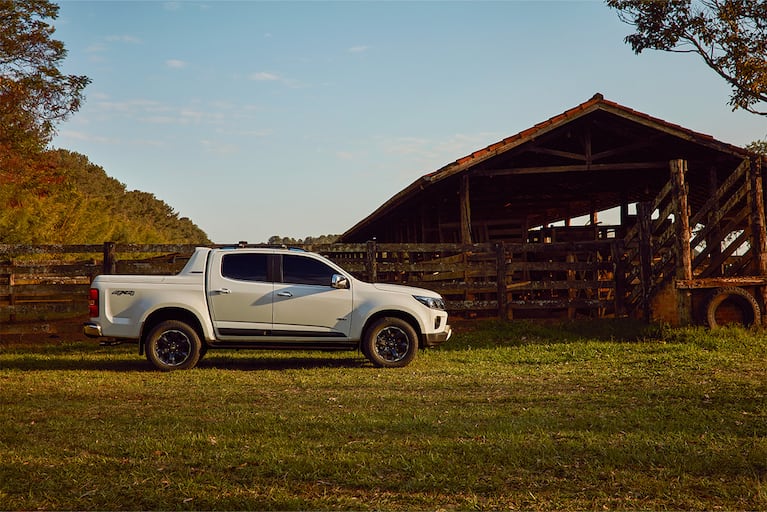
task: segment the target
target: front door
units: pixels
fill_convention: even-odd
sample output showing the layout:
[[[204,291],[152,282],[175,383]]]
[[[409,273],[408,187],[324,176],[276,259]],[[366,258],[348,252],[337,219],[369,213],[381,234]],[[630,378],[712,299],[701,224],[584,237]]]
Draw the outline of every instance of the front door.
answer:
[[[282,255],[282,282],[277,282],[274,287],[273,334],[297,339],[311,337],[316,338],[341,339],[348,338],[351,329],[352,289],[336,289],[331,286],[332,276],[340,272],[320,260],[306,255],[294,254]]]

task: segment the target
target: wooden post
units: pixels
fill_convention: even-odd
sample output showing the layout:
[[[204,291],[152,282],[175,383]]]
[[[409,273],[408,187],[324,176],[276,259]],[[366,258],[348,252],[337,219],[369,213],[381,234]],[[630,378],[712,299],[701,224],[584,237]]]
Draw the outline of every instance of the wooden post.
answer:
[[[567,294],[568,296],[567,303],[568,301],[567,316],[569,320],[573,320],[576,315],[576,309],[573,305],[573,301],[577,298],[577,289],[573,288],[573,285],[576,278],[576,272],[574,269],[577,258],[573,252],[569,252],[566,254],[567,272],[568,291]]]
[[[692,262],[690,242],[692,237],[689,222],[689,209],[685,179],[687,168],[687,161],[679,159],[670,161],[670,168],[672,184],[672,198],[676,241],[675,245],[676,259],[676,271],[675,276],[677,280],[692,280]],[[678,289],[677,294],[677,317],[680,326],[689,325],[692,321],[692,310],[691,289]]]
[[[593,235],[592,239],[596,241],[599,237],[599,226],[598,213],[596,209],[596,205],[594,201],[592,201],[591,204],[590,220],[589,221],[593,229]]]
[[[649,323],[651,319],[649,299],[652,285],[652,245],[651,216],[652,214],[650,202],[641,202],[637,204],[637,212],[639,231],[640,280],[642,288],[642,304],[644,320]]]
[[[115,242],[105,242],[103,249],[103,274],[116,274]]]
[[[751,248],[754,253],[753,257],[756,275],[767,276],[767,234],[765,230],[765,210],[762,171],[762,156],[756,156],[751,159],[749,172],[750,184],[749,198],[751,217],[751,229],[752,233]],[[762,311],[761,325],[766,325],[767,315],[767,286],[759,286],[757,290],[757,298]]]
[[[14,290],[15,284],[15,275],[14,271],[15,263],[12,257],[9,262],[10,269],[9,278],[9,304],[11,307],[11,312],[9,316],[9,321],[12,323],[16,321],[17,316],[15,312],[16,298]]]
[[[377,244],[375,240],[369,240],[366,245],[366,267],[367,277],[368,281],[373,283],[377,281],[377,260],[376,256],[377,250]]]
[[[722,238],[719,219],[716,218],[720,215],[719,209],[720,205],[718,203],[713,206],[704,221],[711,227],[709,234],[706,238],[706,245],[711,247],[709,259],[716,262],[721,254],[721,244]],[[717,197],[719,186],[716,168],[712,166],[709,170],[709,197],[713,198]],[[723,276],[722,265],[719,265],[710,276],[715,277]]]
[[[462,176],[459,194],[461,234],[461,243],[466,244],[472,244],[471,225],[470,193],[469,184],[469,176],[467,175]]]
[[[611,255],[613,264],[614,296],[615,317],[621,317],[625,316],[626,274],[626,269],[624,257],[624,240],[618,237],[611,245]]]
[[[505,245],[503,240],[495,245],[496,253],[496,270],[498,314],[500,320],[508,320],[507,282],[506,267],[506,256]]]
[[[626,191],[620,191],[620,228],[618,236],[621,238],[625,237],[628,227],[627,228],[629,213],[629,206],[628,195]]]

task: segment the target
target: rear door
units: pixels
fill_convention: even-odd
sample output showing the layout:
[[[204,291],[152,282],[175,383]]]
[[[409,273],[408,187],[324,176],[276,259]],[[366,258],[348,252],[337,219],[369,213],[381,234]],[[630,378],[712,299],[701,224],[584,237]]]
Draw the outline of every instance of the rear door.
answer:
[[[321,259],[307,254],[283,254],[274,288],[273,335],[278,336],[291,337],[295,339],[308,338],[321,338],[330,341],[334,338],[341,340],[348,338],[351,330],[352,292],[351,288],[337,289],[331,286],[332,275],[341,273]]]
[[[207,291],[213,324],[218,339],[232,341],[250,341],[261,340],[271,332],[273,320],[273,298],[274,285],[271,279],[270,267],[273,255],[267,252],[223,251],[214,253],[209,266]]]

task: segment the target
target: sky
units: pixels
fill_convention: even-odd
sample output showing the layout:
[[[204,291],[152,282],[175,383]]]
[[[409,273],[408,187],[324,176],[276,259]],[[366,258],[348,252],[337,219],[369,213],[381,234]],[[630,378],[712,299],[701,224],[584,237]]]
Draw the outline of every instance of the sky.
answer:
[[[150,192],[201,227],[215,243],[265,242],[273,235],[296,238],[343,233],[421,176],[582,103],[599,91],[608,100],[739,146],[767,137],[767,118],[729,108],[729,87],[695,55],[648,51],[636,56],[623,39],[632,31],[612,10],[599,1],[271,1],[61,1],[54,35],[69,51],[61,70],[91,78],[82,109],[60,125],[51,146],[82,153],[131,190]]]

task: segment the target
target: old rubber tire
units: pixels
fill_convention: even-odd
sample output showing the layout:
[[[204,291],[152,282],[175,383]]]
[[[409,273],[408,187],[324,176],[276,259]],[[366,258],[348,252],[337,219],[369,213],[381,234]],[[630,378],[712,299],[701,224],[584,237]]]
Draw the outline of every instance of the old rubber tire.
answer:
[[[168,371],[194,368],[201,356],[201,340],[196,331],[186,323],[175,320],[166,320],[155,326],[146,338],[146,358],[159,370]]]
[[[706,303],[706,319],[708,325],[711,329],[731,324],[739,324],[747,327],[761,324],[761,313],[760,308],[753,295],[741,288],[735,287],[726,287],[715,290],[709,297]]]
[[[374,366],[392,368],[407,366],[415,358],[418,348],[418,337],[412,326],[407,322],[401,319],[392,317],[385,317],[376,321],[367,329],[362,341],[361,351]]]

